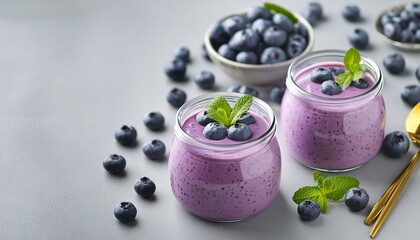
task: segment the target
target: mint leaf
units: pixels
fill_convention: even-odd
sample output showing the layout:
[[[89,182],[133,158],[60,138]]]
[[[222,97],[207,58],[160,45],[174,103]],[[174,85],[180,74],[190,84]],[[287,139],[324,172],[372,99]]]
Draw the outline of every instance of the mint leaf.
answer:
[[[336,81],[343,90],[350,85],[354,78],[352,74],[348,73],[342,73],[337,76]]]
[[[253,100],[253,96],[249,94],[245,94],[238,99],[233,107],[229,117],[229,126],[234,125],[239,118],[250,109]]]
[[[348,71],[354,72],[353,67],[360,64],[361,58],[359,53],[355,48],[351,48],[345,53],[344,60],[344,64]]]
[[[298,19],[289,11],[284,8],[273,3],[265,2],[264,2],[263,6],[268,9],[276,13],[280,13],[285,15],[287,17],[293,22],[291,23],[297,23],[298,21]]]
[[[323,174],[316,170],[314,170],[313,175],[314,180],[318,187],[321,186],[323,186],[324,181],[326,180],[328,176],[325,174]]]
[[[229,117],[232,111],[232,110],[229,104],[225,98],[221,97],[215,97],[208,105],[207,116],[212,119],[226,126],[227,128],[229,125]]]
[[[336,79],[336,81],[343,90],[350,85],[351,85],[352,81],[356,81],[361,78],[363,77],[363,73],[365,69],[364,65],[360,63],[361,61],[361,57],[358,51],[354,48],[350,48],[345,54],[343,62],[347,70],[347,72],[339,74]]]
[[[325,192],[327,199],[337,201],[343,198],[347,191],[352,188],[354,187],[358,187],[360,183],[359,182],[356,178],[349,176],[333,176],[335,177],[328,178],[324,183],[323,192]]]
[[[298,204],[305,200],[309,199],[314,201],[318,203],[320,205],[322,213],[326,213],[328,208],[328,202],[326,197],[318,187],[314,186],[306,186],[297,190],[294,194],[292,198],[295,203]]]

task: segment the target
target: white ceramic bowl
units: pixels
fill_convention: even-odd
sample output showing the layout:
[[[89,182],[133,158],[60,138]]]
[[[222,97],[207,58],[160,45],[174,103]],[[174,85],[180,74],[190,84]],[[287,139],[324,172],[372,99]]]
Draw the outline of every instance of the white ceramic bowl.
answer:
[[[245,64],[232,61],[221,56],[217,52],[211,45],[209,35],[212,27],[209,27],[205,34],[204,44],[212,61],[226,73],[241,82],[252,85],[269,85],[277,83],[285,83],[285,80],[289,66],[296,58],[306,54],[312,50],[314,43],[314,33],[312,27],[308,22],[308,21],[298,14],[294,13],[294,16],[308,29],[308,43],[306,48],[299,56],[280,63],[272,64]],[[232,14],[218,21],[222,22],[223,20],[235,15],[245,15],[245,13],[240,14]]]

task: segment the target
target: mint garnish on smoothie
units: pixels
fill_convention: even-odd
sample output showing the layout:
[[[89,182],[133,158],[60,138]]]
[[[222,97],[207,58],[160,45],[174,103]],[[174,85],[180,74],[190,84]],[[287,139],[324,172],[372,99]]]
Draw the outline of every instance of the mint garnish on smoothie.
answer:
[[[232,108],[228,102],[224,97],[216,97],[209,103],[207,112],[207,116],[212,119],[222,124],[226,127],[229,127],[235,124],[240,117],[250,109],[253,99],[253,95],[245,94],[238,99]]]
[[[346,53],[344,57],[344,64],[346,68],[347,72],[341,73],[337,76],[336,81],[338,84],[343,90],[352,84],[353,81],[357,81],[363,77],[364,70],[362,65],[360,64],[361,58],[359,52],[354,48],[350,48]]]

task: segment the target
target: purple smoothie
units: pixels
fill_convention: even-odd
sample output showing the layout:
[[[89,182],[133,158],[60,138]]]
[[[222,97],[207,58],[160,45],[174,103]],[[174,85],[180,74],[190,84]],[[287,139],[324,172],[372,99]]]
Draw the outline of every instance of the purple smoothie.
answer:
[[[288,153],[297,161],[312,168],[330,171],[341,171],[353,169],[364,164],[373,158],[379,151],[383,140],[385,123],[385,108],[382,96],[374,93],[378,81],[371,72],[365,71],[363,78],[369,83],[369,88],[362,89],[350,86],[338,95],[331,96],[323,94],[320,90],[320,84],[315,83],[310,80],[310,73],[317,67],[344,67],[342,63],[330,61],[325,61],[299,70],[293,75],[294,85],[289,80],[288,88],[298,88],[303,91],[288,90],[284,96],[281,109],[281,133]]]
[[[280,176],[281,157],[278,142],[275,136],[275,118],[271,120],[257,112],[249,111],[256,118],[256,123],[250,125],[253,134],[251,139],[243,142],[234,141],[227,138],[220,140],[210,140],[201,135],[204,127],[196,123],[195,116],[198,112],[187,115],[180,123],[179,132],[175,131],[176,135],[171,148],[169,158],[169,166],[171,186],[175,197],[189,212],[202,218],[217,221],[234,221],[244,219],[260,212],[270,204],[277,194]]]

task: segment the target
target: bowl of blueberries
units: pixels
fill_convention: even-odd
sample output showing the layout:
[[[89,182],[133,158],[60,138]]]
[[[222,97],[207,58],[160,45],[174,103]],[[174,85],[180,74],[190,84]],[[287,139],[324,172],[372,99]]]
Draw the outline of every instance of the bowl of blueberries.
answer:
[[[420,50],[420,3],[408,3],[401,5],[395,6],[388,9],[381,14],[379,16],[376,21],[376,29],[380,36],[389,43],[398,48],[405,50]]]
[[[284,83],[289,65],[293,62],[296,57],[304,55],[308,53],[312,50],[314,43],[314,34],[311,26],[306,19],[279,6],[270,3],[265,3],[264,6],[257,6],[244,11],[226,16],[209,27],[205,34],[204,44],[211,60],[226,73],[237,80],[252,85],[268,85],[276,83]]]

